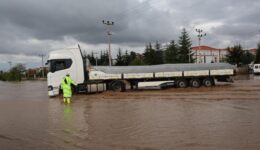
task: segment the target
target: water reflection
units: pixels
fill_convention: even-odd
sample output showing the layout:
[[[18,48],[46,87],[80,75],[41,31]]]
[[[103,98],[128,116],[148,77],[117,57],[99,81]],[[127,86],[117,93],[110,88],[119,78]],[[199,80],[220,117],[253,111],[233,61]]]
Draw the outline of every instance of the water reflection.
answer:
[[[260,75],[254,75],[253,78],[255,80],[260,80]]]
[[[70,131],[73,123],[72,120],[73,122],[73,112],[70,104],[64,104],[63,107],[63,112],[64,126],[64,130],[69,131]]]
[[[237,80],[249,80],[253,78],[253,75],[247,74],[243,75],[238,75],[234,76],[234,79]]]
[[[234,79],[237,80],[260,80],[260,75],[249,74],[246,74],[242,75],[238,75],[234,76]]]

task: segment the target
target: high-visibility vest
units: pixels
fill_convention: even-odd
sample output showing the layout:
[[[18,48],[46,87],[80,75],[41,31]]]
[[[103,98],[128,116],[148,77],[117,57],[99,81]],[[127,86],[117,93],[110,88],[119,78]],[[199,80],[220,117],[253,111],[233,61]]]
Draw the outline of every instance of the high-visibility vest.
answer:
[[[76,86],[76,83],[68,76],[66,76],[66,78],[65,76],[61,82],[61,88],[63,91],[63,96],[66,97],[71,97],[72,96],[72,92],[71,87],[72,84]]]

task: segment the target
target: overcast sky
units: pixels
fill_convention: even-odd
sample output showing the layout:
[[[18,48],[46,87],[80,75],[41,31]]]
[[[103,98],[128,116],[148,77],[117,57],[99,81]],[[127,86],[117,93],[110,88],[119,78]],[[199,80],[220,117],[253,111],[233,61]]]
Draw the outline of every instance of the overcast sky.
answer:
[[[66,47],[75,47],[79,43],[83,49],[90,53],[92,51],[98,51],[107,49],[107,44],[106,27],[102,24],[102,20],[110,20],[116,23],[111,27],[112,33],[112,49],[115,56],[120,46],[123,50],[127,49],[142,52],[146,43],[158,41],[165,44],[171,40],[177,40],[182,28],[186,28],[192,40],[194,46],[198,44],[195,29],[199,28],[206,32],[207,36],[202,40],[202,44],[218,48],[222,48],[239,43],[246,48],[254,48],[260,40],[260,10],[260,0],[185,0],[187,1],[180,0],[0,0],[0,70],[9,68],[8,60],[14,63],[23,63],[28,67],[33,67],[41,65],[41,60],[38,54],[43,54],[47,55],[49,51]]]

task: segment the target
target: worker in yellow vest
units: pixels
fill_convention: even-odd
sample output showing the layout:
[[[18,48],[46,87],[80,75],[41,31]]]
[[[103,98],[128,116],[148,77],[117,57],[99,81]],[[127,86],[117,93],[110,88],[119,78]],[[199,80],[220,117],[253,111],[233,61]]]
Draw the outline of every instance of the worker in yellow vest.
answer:
[[[67,74],[63,79],[61,82],[61,88],[63,92],[63,100],[65,104],[67,101],[68,105],[71,101],[72,94],[72,90],[71,86],[73,85],[77,86],[77,85],[71,78],[69,74]]]

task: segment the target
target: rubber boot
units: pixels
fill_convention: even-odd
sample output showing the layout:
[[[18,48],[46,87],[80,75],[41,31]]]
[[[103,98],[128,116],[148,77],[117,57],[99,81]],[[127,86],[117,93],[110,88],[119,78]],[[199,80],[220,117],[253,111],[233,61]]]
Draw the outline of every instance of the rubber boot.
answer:
[[[63,102],[66,103],[66,98],[63,98]]]
[[[69,105],[71,101],[70,98],[67,98],[67,102]]]

